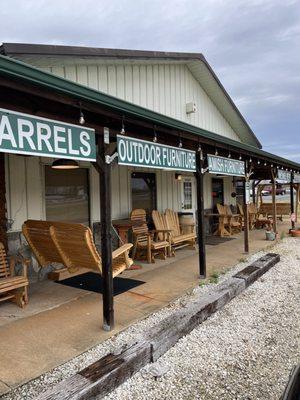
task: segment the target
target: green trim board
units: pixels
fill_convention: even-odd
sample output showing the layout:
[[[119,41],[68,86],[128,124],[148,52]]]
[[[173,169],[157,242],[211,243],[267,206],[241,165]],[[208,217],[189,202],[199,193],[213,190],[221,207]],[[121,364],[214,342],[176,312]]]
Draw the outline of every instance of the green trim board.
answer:
[[[9,77],[15,80],[19,80],[60,93],[71,96],[77,100],[83,100],[106,107],[120,113],[120,115],[131,116],[145,120],[157,125],[175,129],[182,132],[187,132],[203,138],[211,140],[216,147],[219,143],[227,146],[232,150],[242,150],[253,156],[261,157],[272,163],[278,163],[300,171],[300,164],[264,151],[257,147],[240,142],[234,140],[178,120],[117,98],[49,73],[45,72],[25,63],[0,55],[0,75]]]
[[[207,154],[208,167],[209,173],[214,174],[219,174],[232,176],[236,176],[245,177],[245,163],[246,162],[238,160],[214,155]]]
[[[50,157],[89,161],[96,161],[96,156],[95,131],[93,129],[53,120],[8,110],[0,108],[0,152],[28,155]]]
[[[159,169],[192,172],[196,171],[196,152],[177,147],[169,146],[134,138],[121,135],[117,135],[118,165],[137,166],[147,168],[154,168]]]

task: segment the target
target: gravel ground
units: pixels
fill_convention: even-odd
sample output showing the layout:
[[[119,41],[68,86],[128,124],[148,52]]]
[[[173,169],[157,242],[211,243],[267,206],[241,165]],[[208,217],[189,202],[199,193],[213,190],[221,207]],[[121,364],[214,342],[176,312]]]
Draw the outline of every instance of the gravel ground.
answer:
[[[299,297],[300,251],[299,240],[288,238],[276,245],[271,251],[282,254],[282,261],[245,292],[183,339],[154,365],[147,366],[105,399],[206,399],[276,399],[284,387],[290,368],[294,365],[299,354],[299,321],[296,310],[300,303]],[[49,372],[1,397],[2,400],[27,400],[35,398],[38,394],[89,365],[110,352],[118,353],[125,343],[136,342],[142,334],[194,298],[211,291],[215,284],[197,287],[167,307],[130,327],[114,337]],[[262,251],[244,260],[219,277],[219,284],[267,252]],[[162,372],[169,371],[156,381],[153,377],[154,367]],[[272,371],[272,380],[269,386],[266,382]],[[267,388],[271,393],[276,393],[275,397],[266,393]]]
[[[300,319],[299,315],[300,301],[300,243],[295,239],[286,239],[273,250],[280,253],[282,261],[240,295],[181,340],[163,356],[159,359],[155,366],[157,371],[166,372],[162,377],[155,379],[153,365],[148,365],[133,377],[104,399],[106,400],[147,399],[155,400],[172,399],[214,399],[230,400],[234,399],[273,400],[280,398],[289,376],[291,368],[300,361]]]

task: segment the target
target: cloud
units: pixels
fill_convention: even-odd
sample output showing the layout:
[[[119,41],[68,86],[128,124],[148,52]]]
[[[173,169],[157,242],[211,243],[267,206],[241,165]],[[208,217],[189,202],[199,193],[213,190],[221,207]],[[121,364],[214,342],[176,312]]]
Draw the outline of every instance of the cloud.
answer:
[[[298,0],[252,0],[246,2],[242,0],[167,0],[163,1],[129,0],[96,0],[36,1],[2,0],[0,34],[0,40],[4,41],[80,45],[100,47],[202,52],[211,64],[215,71],[266,149],[300,161],[300,131],[300,53],[299,49],[300,29],[300,8]],[[295,146],[289,149],[282,146],[290,144]]]

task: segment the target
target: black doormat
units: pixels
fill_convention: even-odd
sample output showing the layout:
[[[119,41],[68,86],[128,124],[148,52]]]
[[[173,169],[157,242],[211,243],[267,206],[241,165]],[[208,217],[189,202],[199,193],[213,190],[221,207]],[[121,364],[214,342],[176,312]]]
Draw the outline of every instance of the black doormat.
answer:
[[[55,281],[56,283],[76,288],[94,292],[99,293],[103,293],[103,278],[98,274],[91,272],[82,274],[59,281]],[[146,282],[132,279],[117,277],[113,279],[113,283],[114,295],[117,295],[130,290],[141,285]]]
[[[213,236],[210,236],[206,237],[206,245],[213,245],[211,246],[219,245],[219,244],[227,242],[235,239],[236,238],[228,237]]]

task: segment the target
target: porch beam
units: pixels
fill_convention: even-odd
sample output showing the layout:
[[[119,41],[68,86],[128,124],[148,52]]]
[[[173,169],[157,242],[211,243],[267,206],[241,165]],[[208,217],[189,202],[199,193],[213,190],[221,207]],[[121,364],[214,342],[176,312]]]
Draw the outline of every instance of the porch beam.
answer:
[[[204,167],[203,169],[204,163],[203,154],[202,149],[201,151],[197,151],[196,156],[196,173],[197,195],[197,213],[198,235],[198,244],[199,252],[198,250],[199,262],[199,266],[200,278],[205,279],[206,277],[206,261],[205,238],[205,228],[204,205],[204,195],[203,197],[204,191]]]

